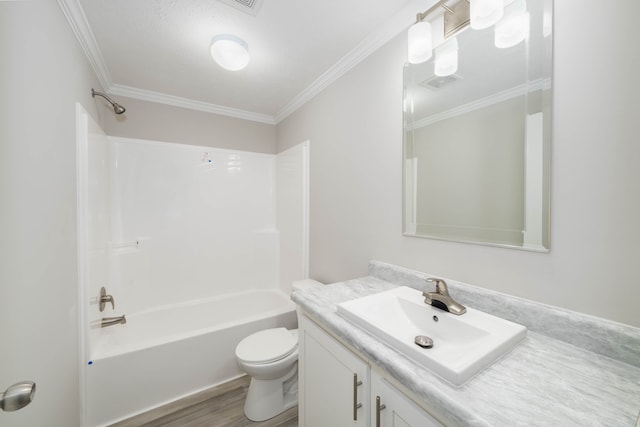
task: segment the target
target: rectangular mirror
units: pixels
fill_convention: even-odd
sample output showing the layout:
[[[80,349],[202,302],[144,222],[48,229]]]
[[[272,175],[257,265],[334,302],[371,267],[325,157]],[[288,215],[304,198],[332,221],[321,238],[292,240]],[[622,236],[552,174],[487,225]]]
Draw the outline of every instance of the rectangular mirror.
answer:
[[[510,16],[510,9],[526,7],[529,18],[529,37],[509,48],[497,48],[494,27],[478,30],[467,27],[442,42],[444,37],[439,36],[442,47],[455,37],[458,49],[457,70],[448,76],[435,76],[434,62],[444,50],[435,45],[435,53],[429,61],[419,64],[406,64],[404,70],[404,235],[510,247],[535,251],[549,251],[549,207],[551,126],[552,0],[506,2],[503,20]],[[427,18],[435,29],[444,17],[436,12]]]

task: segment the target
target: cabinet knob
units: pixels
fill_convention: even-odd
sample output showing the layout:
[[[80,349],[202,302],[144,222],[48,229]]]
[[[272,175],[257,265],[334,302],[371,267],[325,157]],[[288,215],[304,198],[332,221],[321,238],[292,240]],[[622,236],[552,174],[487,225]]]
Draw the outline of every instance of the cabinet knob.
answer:
[[[353,420],[357,422],[357,410],[363,406],[361,402],[360,404],[358,401],[357,387],[361,386],[363,384],[362,381],[358,380],[358,377],[356,373],[354,373],[353,378]]]

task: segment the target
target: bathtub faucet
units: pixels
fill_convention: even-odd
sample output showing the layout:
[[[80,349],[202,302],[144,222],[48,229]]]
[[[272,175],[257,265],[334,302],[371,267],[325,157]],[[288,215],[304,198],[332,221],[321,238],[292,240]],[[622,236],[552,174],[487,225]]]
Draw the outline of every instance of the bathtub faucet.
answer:
[[[126,324],[126,320],[125,315],[121,315],[123,316],[115,317],[108,317],[102,318],[101,325],[102,328],[119,324]]]
[[[112,307],[112,309],[115,309],[115,304],[114,299],[112,295],[108,295],[104,286],[102,286],[100,291],[99,302],[99,306],[100,312],[104,311],[106,303],[111,303]]]

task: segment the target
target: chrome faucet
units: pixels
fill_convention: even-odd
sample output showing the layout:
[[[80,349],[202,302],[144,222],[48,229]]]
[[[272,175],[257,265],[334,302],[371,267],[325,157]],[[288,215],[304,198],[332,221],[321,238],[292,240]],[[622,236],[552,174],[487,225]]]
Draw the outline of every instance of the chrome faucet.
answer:
[[[101,326],[102,328],[111,326],[119,324],[126,324],[126,320],[125,315],[121,315],[123,316],[113,317],[108,317],[102,318],[101,322]]]
[[[440,279],[434,278],[428,278],[427,281],[435,284],[436,292],[424,292],[422,294],[425,298],[424,302],[435,307],[456,315],[461,315],[466,312],[466,308],[451,298],[449,294],[446,282]]]

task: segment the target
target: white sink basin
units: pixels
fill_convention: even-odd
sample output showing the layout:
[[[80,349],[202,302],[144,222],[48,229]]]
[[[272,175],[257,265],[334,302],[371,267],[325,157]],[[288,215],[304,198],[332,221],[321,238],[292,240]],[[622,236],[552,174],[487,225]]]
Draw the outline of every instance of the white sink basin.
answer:
[[[470,378],[494,362],[503,354],[517,345],[526,335],[526,327],[468,307],[466,313],[458,316],[425,304],[421,291],[407,287],[400,287],[385,292],[338,304],[338,314],[365,330],[436,374],[455,385],[461,385]],[[433,348],[423,348],[415,344],[415,338],[420,335],[433,339]]]

